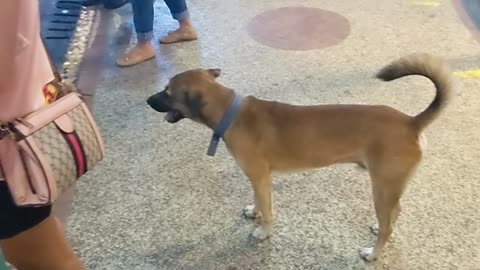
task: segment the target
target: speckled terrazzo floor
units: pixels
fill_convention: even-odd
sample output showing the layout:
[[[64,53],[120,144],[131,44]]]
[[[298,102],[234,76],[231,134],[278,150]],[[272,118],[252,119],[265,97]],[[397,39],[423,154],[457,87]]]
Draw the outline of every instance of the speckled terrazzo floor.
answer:
[[[375,221],[368,175],[352,166],[336,166],[316,171],[275,178],[274,207],[275,221],[273,238],[258,245],[248,238],[255,224],[242,218],[241,209],[251,202],[252,193],[247,180],[222,145],[214,159],[205,155],[211,131],[187,120],[172,126],[145,104],[146,97],[161,89],[171,75],[190,68],[203,67],[218,67],[223,69],[222,82],[241,93],[298,104],[337,103],[387,104],[413,115],[426,107],[433,95],[433,87],[426,79],[415,77],[384,84],[372,78],[376,71],[394,58],[416,51],[425,51],[445,57],[455,70],[478,69],[480,64],[479,45],[459,18],[450,1],[441,1],[438,7],[415,5],[413,1],[340,1],[336,0],[314,1],[193,0],[188,3],[201,39],[197,42],[159,46],[157,59],[131,68],[121,69],[114,65],[115,55],[125,47],[129,37],[129,26],[118,25],[131,19],[128,5],[113,15],[112,38],[105,56],[106,68],[97,87],[95,115],[103,134],[108,155],[104,162],[77,185],[72,215],[69,221],[68,233],[76,250],[89,269],[207,269],[332,269],[450,269],[469,270],[480,269],[480,141],[480,78],[461,79],[461,90],[443,117],[427,130],[429,146],[423,163],[402,200],[403,210],[392,238],[383,255],[377,262],[366,264],[358,257],[358,248],[372,245],[375,239],[367,227]],[[298,5],[324,9],[341,14],[350,21],[350,35],[341,43],[324,49],[305,51],[278,50],[259,44],[248,35],[247,25],[255,15],[275,8]],[[175,26],[163,1],[156,1],[156,38],[160,37]]]

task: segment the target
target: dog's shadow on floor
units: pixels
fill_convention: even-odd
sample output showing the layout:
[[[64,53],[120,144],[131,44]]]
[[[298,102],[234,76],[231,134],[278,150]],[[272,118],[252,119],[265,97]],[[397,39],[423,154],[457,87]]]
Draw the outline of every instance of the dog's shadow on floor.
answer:
[[[179,244],[163,247],[149,254],[133,253],[120,256],[98,257],[91,260],[88,269],[112,269],[105,266],[115,266],[119,269],[140,269],[144,270],[165,269],[183,269],[187,270],[210,269],[233,270],[259,269],[263,270],[292,269],[330,270],[335,269],[362,270],[411,270],[409,264],[393,244],[389,245],[389,251],[375,262],[365,262],[359,257],[354,257],[338,254],[325,254],[325,256],[311,258],[307,260],[299,258],[292,254],[286,254],[280,261],[278,255],[271,255],[278,252],[275,247],[268,241],[259,244],[253,242],[249,239],[241,239],[226,245],[214,246],[215,252],[208,252],[213,246],[220,243],[214,243],[210,246],[206,245],[201,249],[207,250],[207,255],[203,252],[198,252],[199,247],[191,244]],[[305,253],[304,259],[309,256]]]

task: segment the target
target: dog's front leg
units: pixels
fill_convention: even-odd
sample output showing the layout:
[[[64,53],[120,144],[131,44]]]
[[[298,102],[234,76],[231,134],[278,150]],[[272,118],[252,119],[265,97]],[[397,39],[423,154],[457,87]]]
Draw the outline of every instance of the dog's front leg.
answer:
[[[272,214],[272,182],[271,175],[263,176],[263,177],[251,180],[255,195],[255,200],[256,206],[254,207],[260,211],[261,219],[260,226],[253,231],[252,236],[258,240],[263,240],[271,236],[272,232],[273,215]]]
[[[244,212],[247,217],[254,218],[261,215],[260,226],[253,231],[252,236],[258,240],[263,240],[271,236],[272,232],[273,215],[272,212],[272,180],[271,173],[267,168],[269,166],[261,166],[261,163],[248,163],[252,165],[242,166],[251,183],[254,193],[254,197],[255,205],[244,208]]]

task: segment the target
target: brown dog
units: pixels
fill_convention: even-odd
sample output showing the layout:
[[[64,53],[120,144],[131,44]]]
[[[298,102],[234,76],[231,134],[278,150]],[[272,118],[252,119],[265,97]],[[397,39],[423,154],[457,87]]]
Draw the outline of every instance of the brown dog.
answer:
[[[379,234],[374,248],[365,248],[360,251],[362,257],[369,261],[377,259],[392,232],[394,224],[400,212],[400,198],[410,178],[414,172],[422,157],[422,151],[420,143],[421,132],[437,118],[449,100],[453,87],[452,74],[442,61],[430,55],[424,54],[413,54],[397,60],[385,67],[376,76],[386,82],[408,75],[422,75],[432,80],[437,90],[436,97],[426,110],[413,117],[387,106],[351,105],[334,105],[296,106],[283,103],[266,101],[250,96],[245,97],[239,107],[238,112],[223,137],[227,147],[243,171],[250,180],[254,191],[254,206],[247,206],[244,211],[247,217],[254,218],[261,215],[261,225],[251,233],[257,239],[262,240],[272,235],[272,172],[288,172],[322,167],[338,163],[356,163],[367,169],[371,176],[375,209],[379,225],[373,226],[372,231]],[[147,102],[155,110],[167,113],[166,120],[174,123],[186,117],[214,129],[219,123],[235,97],[235,92],[214,81],[221,74],[219,69],[195,69],[173,76],[165,90],[150,97]]]

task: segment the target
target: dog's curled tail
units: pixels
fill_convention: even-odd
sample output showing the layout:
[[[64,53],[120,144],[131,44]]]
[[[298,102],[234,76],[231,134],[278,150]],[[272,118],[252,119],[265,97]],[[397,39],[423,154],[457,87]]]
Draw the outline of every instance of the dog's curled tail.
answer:
[[[414,75],[420,75],[429,78],[434,84],[436,88],[436,95],[434,99],[428,107],[424,111],[413,117],[413,123],[417,128],[418,132],[422,130],[435,120],[439,116],[450,100],[454,89],[455,83],[453,74],[442,59],[436,57],[425,53],[414,53],[394,61],[380,70],[376,77],[385,81],[391,81],[405,76]]]

